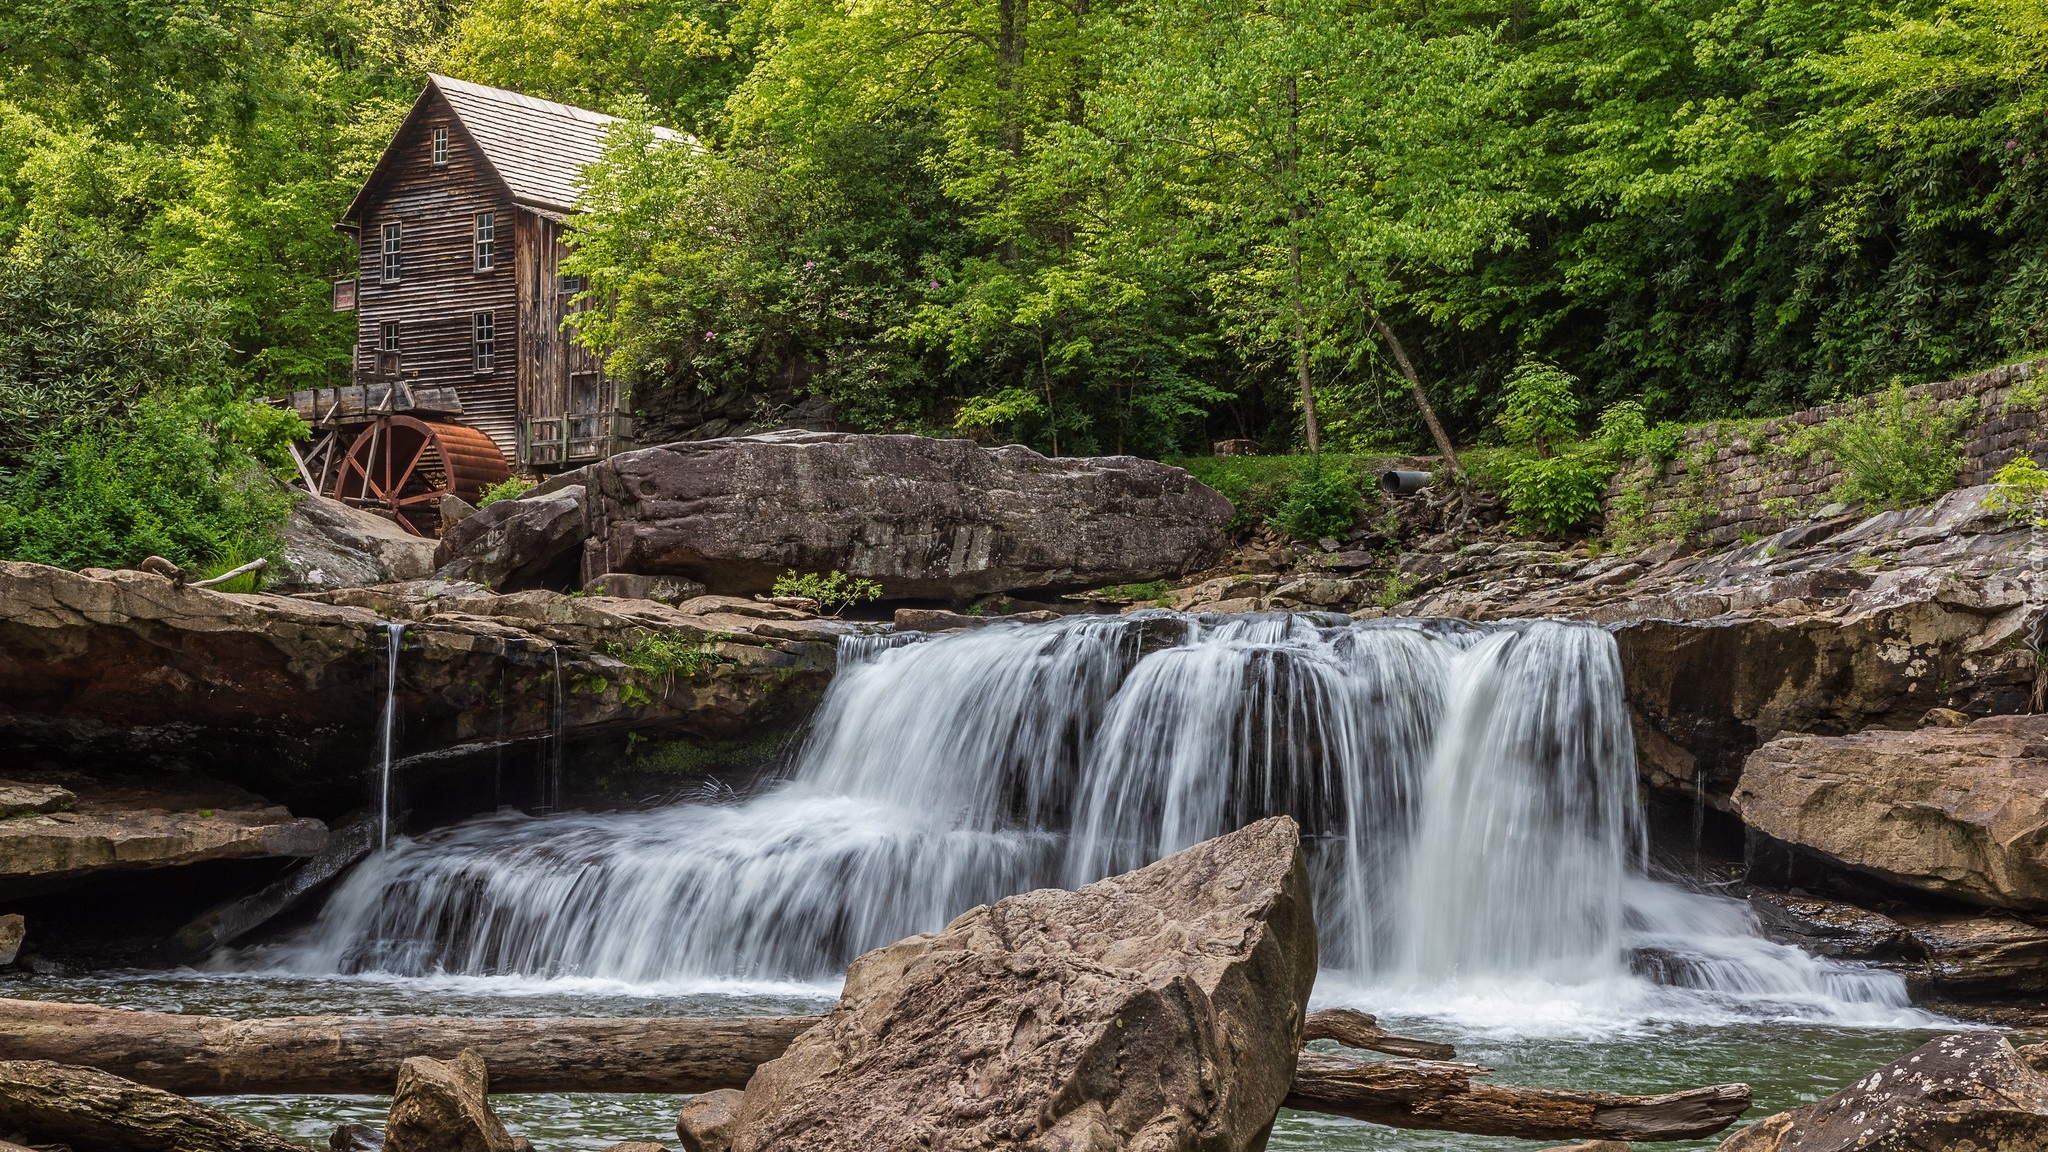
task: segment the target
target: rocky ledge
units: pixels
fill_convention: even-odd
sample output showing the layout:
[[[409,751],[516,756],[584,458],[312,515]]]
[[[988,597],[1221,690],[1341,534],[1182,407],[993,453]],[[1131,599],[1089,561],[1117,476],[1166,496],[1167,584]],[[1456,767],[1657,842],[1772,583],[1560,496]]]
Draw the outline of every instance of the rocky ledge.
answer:
[[[289,811],[235,787],[202,778],[182,777],[113,785],[70,773],[0,781],[0,795],[36,796],[35,806],[0,820],[0,896],[15,898],[56,888],[87,875],[113,869],[163,868],[221,859],[309,856],[324,848],[329,832],[319,820],[295,818]]]
[[[731,737],[794,722],[809,713],[835,666],[837,637],[856,627],[753,601],[707,596],[672,607],[644,601],[538,593],[494,594],[476,585],[431,581],[294,596],[205,592],[137,571],[66,570],[6,562],[0,570],[0,756],[15,764],[59,763],[97,777],[147,767],[197,770],[302,810],[332,816],[358,805],[378,756],[394,624],[400,625],[396,683],[400,771],[459,765],[493,749],[630,731],[646,736]]]

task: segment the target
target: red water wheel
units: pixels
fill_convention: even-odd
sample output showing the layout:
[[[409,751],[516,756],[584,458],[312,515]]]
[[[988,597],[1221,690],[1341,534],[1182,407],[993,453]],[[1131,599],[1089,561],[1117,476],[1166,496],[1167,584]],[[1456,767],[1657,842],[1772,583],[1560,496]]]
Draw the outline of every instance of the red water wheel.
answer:
[[[331,495],[355,506],[381,509],[414,534],[427,535],[439,524],[439,499],[451,493],[474,504],[484,488],[509,478],[509,466],[495,443],[482,432],[464,425],[428,421],[405,415],[383,416],[356,436],[339,468]]]

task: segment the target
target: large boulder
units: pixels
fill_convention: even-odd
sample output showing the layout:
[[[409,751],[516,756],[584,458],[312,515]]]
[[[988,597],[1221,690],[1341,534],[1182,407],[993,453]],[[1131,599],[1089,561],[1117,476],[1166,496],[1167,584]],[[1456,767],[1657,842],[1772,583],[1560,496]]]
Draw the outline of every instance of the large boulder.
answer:
[[[1717,1152],[1923,1152],[1938,1149],[1978,1152],[2037,1152],[2048,1145],[2048,1081],[2032,1069],[2003,1037],[1985,1032],[1946,1036],[1930,1042],[1824,1100],[1761,1120],[1722,1142]]]
[[[533,495],[496,501],[447,528],[433,557],[438,576],[446,580],[475,582],[499,591],[518,591],[552,584],[567,588],[578,586],[580,555],[585,533],[584,486],[571,484]]]
[[[618,455],[589,469],[589,529],[582,574],[587,581],[611,572],[679,575],[703,582],[713,593],[746,594],[766,591],[783,571],[841,572],[878,581],[884,597],[958,600],[990,592],[1108,585],[1169,577],[1206,566],[1220,554],[1232,508],[1228,501],[1178,468],[1132,457],[1049,459],[1021,446],[986,449],[972,442],[901,435],[784,432],[656,447]]]
[[[1144,868],[1072,891],[1040,890],[967,911],[944,929],[871,952],[853,962],[836,1010],[751,1077],[730,1136],[733,1151],[871,1152],[875,1149],[1039,1149],[1249,1152],[1260,1148],[1292,1080],[1317,956],[1309,886],[1295,822],[1279,816],[1190,848]]]
[[[297,501],[282,532],[282,562],[272,577],[271,588],[285,592],[320,591],[419,579],[428,575],[435,566],[435,542],[408,532],[393,521],[323,496],[306,494]]]
[[[2048,909],[2048,717],[2003,716],[1982,719],[1962,728],[1933,727],[1909,732],[1879,730],[1838,737],[1796,735],[1775,739],[1749,756],[1733,797],[1738,813],[1754,831],[1901,887],[1980,905],[2020,909]]]

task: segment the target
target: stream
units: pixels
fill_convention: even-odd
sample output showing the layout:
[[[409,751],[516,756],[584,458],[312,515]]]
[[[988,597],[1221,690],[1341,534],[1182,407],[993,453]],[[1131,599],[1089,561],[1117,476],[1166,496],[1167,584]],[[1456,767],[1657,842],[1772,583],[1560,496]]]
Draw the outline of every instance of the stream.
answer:
[[[1599,627],[1543,621],[1488,625],[1283,615],[1200,619],[1158,612],[948,634],[849,638],[807,745],[784,778],[746,798],[716,797],[640,813],[493,816],[391,843],[340,883],[314,923],[285,938],[215,959],[209,970],[11,979],[4,994],[231,1016],[337,1013],[614,1016],[823,1012],[849,959],[1009,893],[1114,875],[1273,812],[1302,821],[1324,962],[1314,1005],[1358,1007],[1399,1033],[1449,1041],[1501,1081],[1644,1093],[1739,1079],[1757,1090],[1754,1118],[1823,1096],[1943,1030],[1944,1023],[1911,1007],[1897,975],[1810,956],[1762,937],[1745,905],[1652,871],[1615,641]],[[510,1128],[547,1152],[671,1138],[679,1096],[511,1095],[492,1098]],[[1321,1150],[1524,1149],[1539,1143],[1386,1129],[1321,1115],[1282,1113],[1271,1147]],[[343,1121],[379,1122],[387,1102],[371,1097],[234,1097],[215,1104],[318,1146]]]

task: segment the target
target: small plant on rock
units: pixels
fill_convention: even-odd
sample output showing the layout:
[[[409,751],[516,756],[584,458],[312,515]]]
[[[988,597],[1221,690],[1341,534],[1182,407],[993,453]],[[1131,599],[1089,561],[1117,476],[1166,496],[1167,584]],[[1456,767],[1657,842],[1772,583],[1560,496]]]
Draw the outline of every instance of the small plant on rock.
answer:
[[[2048,527],[2048,517],[2041,516],[2038,510],[2048,494],[2048,473],[2030,455],[2021,454],[1999,469],[1992,478],[1993,490],[1980,502],[1983,509],[2005,516],[2014,523],[2031,523],[2035,526]]]
[[[826,574],[810,573],[800,574],[791,568],[775,581],[771,592],[778,597],[799,597],[816,601],[822,610],[837,617],[847,606],[880,598],[882,589],[876,581],[850,576],[836,569]]]
[[[516,499],[535,487],[535,481],[527,478],[515,476],[485,487],[480,494],[476,505],[479,509],[503,500]]]
[[[634,669],[660,682],[664,697],[672,690],[676,679],[688,679],[717,664],[731,662],[731,658],[718,651],[713,641],[727,637],[714,636],[698,640],[679,635],[660,633],[648,633],[629,645],[615,643],[607,645],[608,653]],[[630,706],[638,706],[645,701],[630,699],[622,690],[621,699]]]

